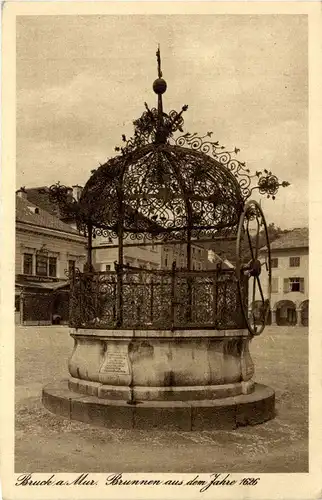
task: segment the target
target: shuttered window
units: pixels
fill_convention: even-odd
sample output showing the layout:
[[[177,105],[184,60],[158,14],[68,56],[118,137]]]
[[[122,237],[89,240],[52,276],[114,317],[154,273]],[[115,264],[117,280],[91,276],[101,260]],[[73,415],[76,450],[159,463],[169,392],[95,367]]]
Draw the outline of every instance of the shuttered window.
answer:
[[[274,293],[278,293],[279,291],[279,278],[277,277],[276,277],[272,278],[272,280],[271,286],[272,286],[271,292]]]
[[[305,283],[304,278],[296,277],[292,278],[285,278],[284,281],[284,293],[293,292],[299,292],[304,293],[305,289]]]
[[[33,271],[33,256],[32,254],[24,253],[23,258],[23,274],[28,275],[32,275]]]
[[[290,257],[289,261],[290,267],[300,267],[300,257]]]
[[[290,292],[290,282],[288,278],[284,278],[283,289],[284,294]]]

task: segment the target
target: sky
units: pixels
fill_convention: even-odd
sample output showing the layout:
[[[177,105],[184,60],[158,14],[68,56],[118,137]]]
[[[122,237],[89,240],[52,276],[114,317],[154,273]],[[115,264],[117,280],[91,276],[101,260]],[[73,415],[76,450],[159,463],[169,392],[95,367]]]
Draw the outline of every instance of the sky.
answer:
[[[239,148],[238,160],[245,161],[251,171],[268,169],[292,185],[287,188],[281,188],[275,201],[262,198],[262,206],[268,223],[272,222],[284,229],[308,225],[308,80],[307,16],[303,15],[204,15],[54,16],[21,16],[17,18],[17,43],[16,188],[50,185],[58,181],[65,185],[86,184],[91,171],[115,154],[114,147],[121,144],[122,133],[130,137],[133,131],[132,121],[142,115],[145,101],[151,108],[157,104],[151,85],[157,76],[155,51],[160,43],[163,75],[169,85],[164,98],[164,111],[179,110],[187,103],[190,109],[184,114],[186,131],[203,135],[212,130],[212,139],[217,140],[229,150]]]

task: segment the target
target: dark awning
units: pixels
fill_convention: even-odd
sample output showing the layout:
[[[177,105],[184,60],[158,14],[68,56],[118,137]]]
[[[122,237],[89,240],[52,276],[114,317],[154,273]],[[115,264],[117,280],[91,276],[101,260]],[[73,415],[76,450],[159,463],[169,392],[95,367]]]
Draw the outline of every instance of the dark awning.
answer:
[[[53,291],[61,289],[69,289],[69,283],[64,280],[53,282],[32,281],[22,277],[17,277],[16,280],[16,284],[15,282],[16,287],[25,289],[28,288],[43,290]]]

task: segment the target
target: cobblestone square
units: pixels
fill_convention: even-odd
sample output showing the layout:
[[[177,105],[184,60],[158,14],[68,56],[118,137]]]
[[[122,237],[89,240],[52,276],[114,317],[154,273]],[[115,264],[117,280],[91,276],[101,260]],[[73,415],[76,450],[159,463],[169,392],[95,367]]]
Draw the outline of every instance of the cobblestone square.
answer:
[[[16,411],[15,444],[15,469],[16,473],[29,472],[107,472],[111,471],[134,472],[175,472],[179,473],[200,472],[308,472],[308,329],[304,327],[267,327],[262,335],[252,341],[250,348],[255,365],[255,381],[271,386],[276,392],[276,418],[266,423],[251,427],[241,427],[234,431],[215,431],[185,432],[125,430],[96,428],[82,423],[69,421],[47,412],[41,404],[41,391],[43,386],[50,382],[68,377],[67,362],[73,348],[73,341],[69,335],[69,329],[61,326],[45,327],[26,327],[16,326]]]

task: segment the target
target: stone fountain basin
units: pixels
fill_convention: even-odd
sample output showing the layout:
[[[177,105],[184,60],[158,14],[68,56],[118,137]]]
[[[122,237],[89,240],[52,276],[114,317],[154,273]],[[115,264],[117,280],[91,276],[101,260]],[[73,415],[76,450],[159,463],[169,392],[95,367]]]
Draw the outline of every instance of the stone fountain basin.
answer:
[[[275,414],[275,392],[270,388],[252,381],[254,368],[249,351],[250,338],[247,330],[117,330],[79,329],[70,331],[75,343],[69,363],[70,379],[48,384],[42,390],[42,402],[48,410],[65,418],[84,422],[91,425],[109,428],[178,430],[183,431],[233,429],[239,426],[259,424],[273,418]]]
[[[255,389],[252,379],[254,368],[249,351],[250,336],[247,330],[160,330],[120,330],[78,329],[70,331],[75,343],[69,363],[70,378],[68,382],[70,390],[80,393],[107,399],[145,401],[173,401],[210,400],[251,393]]]

